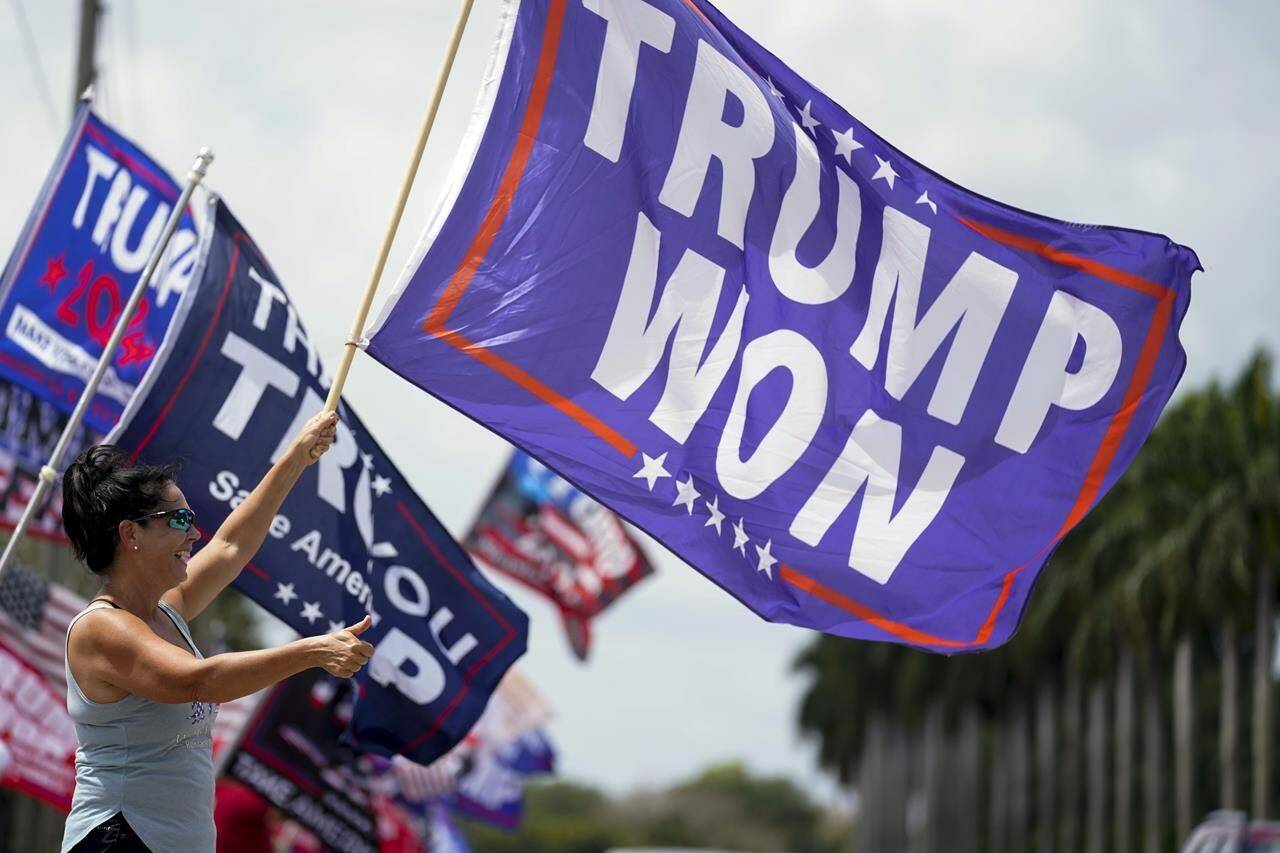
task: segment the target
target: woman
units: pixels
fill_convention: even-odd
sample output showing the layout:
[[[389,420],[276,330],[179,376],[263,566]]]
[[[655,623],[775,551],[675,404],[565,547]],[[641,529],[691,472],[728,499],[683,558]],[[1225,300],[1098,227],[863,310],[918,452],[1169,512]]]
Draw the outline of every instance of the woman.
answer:
[[[79,740],[75,794],[64,832],[62,851],[214,851],[212,726],[219,702],[240,698],[315,665],[338,677],[350,677],[369,660],[374,647],[358,638],[370,625],[369,617],[352,627],[265,650],[203,657],[191,639],[188,624],[234,579],[259,548],[280,505],[305,468],[326,451],[336,437],[336,414],[319,415],[307,423],[289,448],[197,554],[190,551],[200,536],[190,507],[174,480],[175,466],[132,465],[123,450],[103,444],[82,452],[63,477],[65,529],[79,559],[104,580],[101,592],[69,625],[67,643],[68,706]]]

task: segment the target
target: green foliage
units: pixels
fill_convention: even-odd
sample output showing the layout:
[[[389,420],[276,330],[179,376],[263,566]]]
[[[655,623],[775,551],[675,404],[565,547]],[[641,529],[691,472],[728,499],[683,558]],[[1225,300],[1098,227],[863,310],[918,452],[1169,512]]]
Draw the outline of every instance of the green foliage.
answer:
[[[1128,471],[1078,527],[1061,542],[1038,582],[1017,637],[999,650],[948,658],[881,643],[855,642],[829,636],[818,636],[799,656],[794,666],[810,679],[798,713],[800,729],[818,740],[820,762],[847,781],[858,765],[869,720],[878,713],[908,725],[918,724],[926,708],[938,701],[950,713],[972,702],[994,718],[1037,677],[1076,674],[1086,681],[1111,674],[1120,644],[1132,649],[1139,660],[1167,659],[1179,634],[1208,637],[1228,618],[1243,626],[1253,619],[1252,597],[1258,571],[1275,571],[1280,563],[1280,404],[1273,386],[1270,357],[1260,352],[1233,383],[1186,393],[1169,408]]]
[[[476,853],[592,853],[633,842],[625,829],[610,820],[608,798],[597,789],[571,782],[555,781],[528,785],[525,794],[525,812],[521,828],[516,832],[505,832],[477,822],[463,820],[465,832]]]
[[[711,846],[725,849],[814,851],[829,849],[816,834],[822,814],[793,783],[782,777],[755,778],[740,762],[712,766],[690,782],[671,788],[660,800],[660,816],[666,821],[667,837],[651,835],[645,840],[650,844],[679,844],[685,846]],[[673,831],[679,825],[683,833]]]
[[[198,646],[207,654],[213,654],[228,650],[234,651],[261,648],[262,642],[258,627],[264,613],[250,600],[233,588],[229,587],[221,593],[191,625],[193,636]]]
[[[562,781],[530,785],[526,790],[525,815],[521,830],[509,834],[474,822],[464,822],[466,834],[477,853],[594,853],[616,847],[646,847],[653,846],[755,850],[790,850],[799,853],[837,853],[850,835],[848,827],[826,817],[792,782],[782,778],[753,776],[742,764],[732,763],[711,767],[693,779],[661,791],[636,793],[616,800],[588,786]]]

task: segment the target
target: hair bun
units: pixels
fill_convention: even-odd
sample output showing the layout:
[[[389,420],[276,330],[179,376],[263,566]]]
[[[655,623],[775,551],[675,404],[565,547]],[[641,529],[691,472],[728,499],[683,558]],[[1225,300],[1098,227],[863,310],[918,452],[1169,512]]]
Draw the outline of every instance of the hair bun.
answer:
[[[103,482],[116,470],[127,465],[128,461],[127,456],[122,449],[113,445],[100,444],[91,447],[82,452],[67,469],[66,477],[74,482],[80,490],[91,491]]]
[[[150,465],[133,461],[127,451],[112,445],[100,444],[84,449],[67,468],[63,478],[63,527],[79,559],[83,560],[91,571],[102,574],[110,569],[119,541],[118,526],[122,520],[135,518],[155,510],[162,500],[164,487],[176,479],[177,465]]]

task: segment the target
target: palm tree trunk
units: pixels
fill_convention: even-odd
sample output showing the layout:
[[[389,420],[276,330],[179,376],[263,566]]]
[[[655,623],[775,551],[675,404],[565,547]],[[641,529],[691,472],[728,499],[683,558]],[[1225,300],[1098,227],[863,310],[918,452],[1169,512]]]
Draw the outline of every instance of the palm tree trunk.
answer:
[[[1235,623],[1230,619],[1223,624],[1221,635],[1222,650],[1219,749],[1220,785],[1220,809],[1235,809],[1239,807],[1237,783],[1239,771],[1238,741],[1239,717],[1238,697],[1239,685],[1239,656],[1238,637]]]
[[[1114,757],[1115,761],[1114,830],[1113,849],[1117,851],[1132,851],[1132,833],[1134,730],[1134,657],[1128,646],[1121,648],[1116,676]]]
[[[1194,758],[1193,723],[1195,714],[1193,684],[1193,651],[1190,636],[1185,633],[1178,640],[1175,653],[1173,695],[1173,712],[1175,736],[1175,747],[1174,751],[1176,822],[1179,844],[1190,835],[1194,818],[1193,793],[1193,762]]]
[[[879,716],[873,714],[868,720],[863,737],[863,745],[858,784],[859,806],[857,829],[858,841],[857,850],[881,850],[880,826],[883,820],[882,800],[885,780],[882,775],[883,763],[881,759],[884,735]]]
[[[922,780],[925,807],[921,849],[926,853],[940,853],[949,846],[943,833],[945,816],[943,779],[946,774],[943,723],[943,706],[940,699],[931,704],[926,714],[923,733]]]
[[[1107,702],[1105,681],[1099,680],[1090,689],[1088,723],[1088,766],[1089,784],[1087,790],[1087,850],[1091,853],[1105,853],[1105,813],[1107,798],[1106,739],[1107,729]]]
[[[1254,680],[1253,691],[1253,782],[1251,818],[1256,820],[1265,819],[1270,815],[1271,800],[1270,789],[1271,699],[1272,682],[1271,673],[1274,580],[1271,567],[1266,565],[1260,573],[1255,626]]]
[[[1002,719],[991,722],[990,731],[990,782],[988,839],[987,850],[991,853],[1003,853],[1007,850],[1008,808],[1008,758],[1004,737],[1005,723]]]
[[[982,782],[981,763],[981,727],[977,707],[971,703],[963,710],[960,721],[957,763],[959,768],[957,791],[958,796],[955,800],[955,836],[957,853],[976,853],[980,849],[979,826],[980,791]]]
[[[1037,798],[1037,806],[1035,819],[1037,830],[1037,853],[1053,853],[1057,822],[1055,809],[1057,793],[1056,777],[1059,753],[1055,712],[1055,688],[1052,680],[1046,678],[1040,688],[1037,705],[1037,720],[1035,732],[1036,763],[1035,786]]]
[[[1028,835],[1030,804],[1030,767],[1028,741],[1028,703],[1020,697],[1016,701],[1009,719],[1007,740],[1010,765],[1008,792],[1010,807],[1009,849],[1013,851],[1024,851],[1029,848]]]
[[[1144,768],[1143,774],[1145,827],[1143,833],[1146,853],[1159,853],[1166,849],[1163,836],[1164,822],[1162,805],[1165,796],[1163,754],[1166,747],[1165,721],[1163,712],[1164,698],[1159,660],[1156,655],[1148,655],[1143,681],[1143,742]]]
[[[1070,853],[1081,850],[1081,785],[1085,742],[1083,737],[1081,680],[1078,672],[1070,671],[1067,678],[1063,713],[1065,748],[1065,771],[1062,779],[1063,814],[1061,838],[1061,849]]]
[[[890,735],[888,739],[890,745],[888,774],[891,781],[888,787],[886,808],[889,818],[887,826],[887,842],[884,850],[907,850],[909,846],[908,819],[908,806],[911,795],[910,775],[911,753],[908,733],[902,724],[894,722],[889,725]]]

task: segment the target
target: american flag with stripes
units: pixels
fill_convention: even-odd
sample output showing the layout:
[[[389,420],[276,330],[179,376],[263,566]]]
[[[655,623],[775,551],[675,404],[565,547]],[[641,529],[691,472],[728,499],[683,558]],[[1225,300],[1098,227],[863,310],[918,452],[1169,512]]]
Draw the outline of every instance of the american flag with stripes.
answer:
[[[415,763],[399,755],[393,757],[391,767],[396,791],[411,803],[420,803],[444,797],[454,793],[463,774],[472,764],[477,750],[496,750],[543,726],[552,716],[551,708],[543,696],[519,670],[512,669],[504,676],[480,720],[464,740],[443,757],[427,765]]]
[[[65,661],[65,639],[69,623],[88,603],[69,590],[20,565],[12,565],[0,582],[0,642],[38,671],[61,699],[66,698]],[[260,694],[221,704],[214,728],[214,751],[233,741],[253,710]]]
[[[19,565],[13,565],[0,582],[0,640],[41,674],[58,695],[65,699],[66,689],[64,666],[66,631],[71,620],[87,603],[74,593]]]
[[[49,456],[68,421],[68,415],[23,387],[0,377],[0,528],[12,530],[23,514],[36,486],[41,465]],[[32,520],[27,536],[66,543],[62,522],[62,489],[55,489],[53,494]],[[69,458],[73,458],[84,448],[101,442],[105,436],[87,426],[80,426],[67,450]]]

